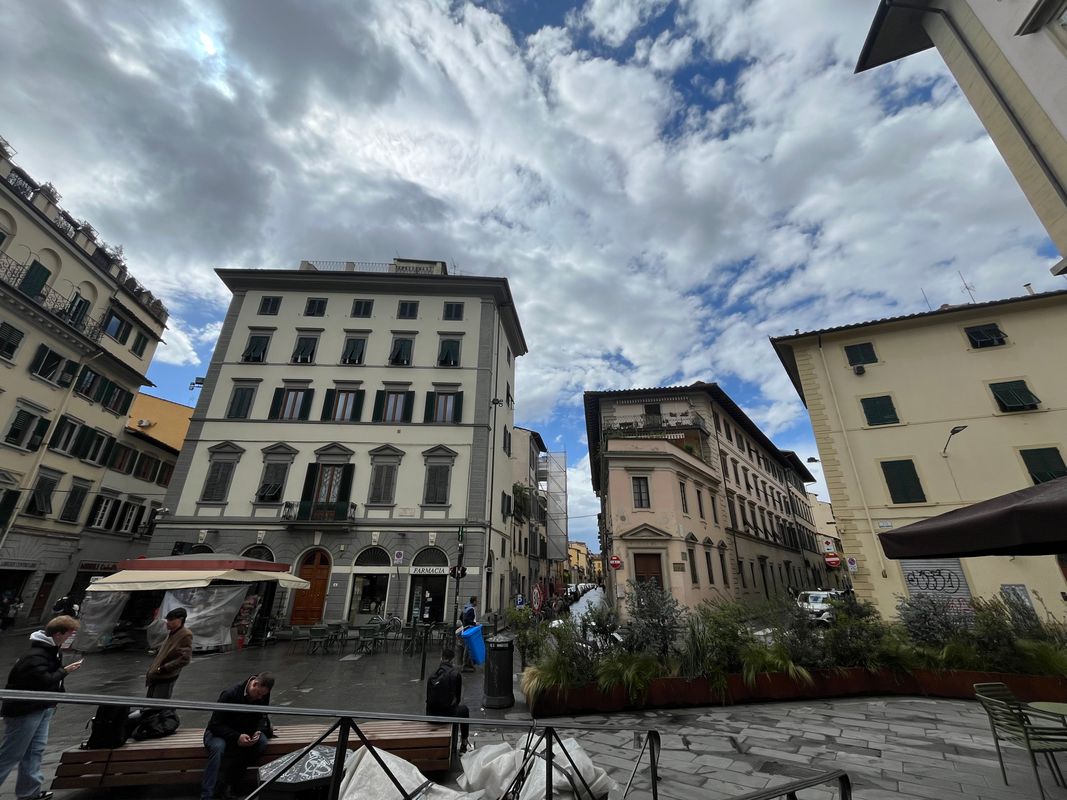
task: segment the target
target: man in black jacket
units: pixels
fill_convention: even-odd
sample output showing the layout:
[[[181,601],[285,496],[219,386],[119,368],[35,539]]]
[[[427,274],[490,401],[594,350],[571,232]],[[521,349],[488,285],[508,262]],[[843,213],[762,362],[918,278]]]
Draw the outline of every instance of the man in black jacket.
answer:
[[[446,647],[442,652],[442,661],[438,668],[428,679],[426,690],[426,715],[431,716],[442,716],[466,719],[470,716],[468,707],[462,703],[462,674],[453,664],[454,652]],[[461,742],[460,753],[465,753],[469,748],[469,723],[460,723]]]
[[[208,760],[203,774],[201,795],[203,800],[212,800],[224,754],[231,760],[230,775],[239,779],[248,767],[254,764],[267,745],[267,740],[275,735],[267,715],[260,711],[236,709],[232,711],[214,711],[204,733],[204,744],[208,752]],[[270,693],[275,681],[272,673],[262,672],[222,692],[216,702],[233,704],[240,706],[268,706],[270,702]],[[224,796],[228,794],[228,790],[224,790]]]
[[[49,732],[49,727],[56,705],[53,701],[3,700],[0,713],[5,719],[4,739],[0,747],[0,786],[4,782],[13,768],[19,765],[14,795],[21,800],[46,800],[54,795],[51,791],[42,791],[43,777],[40,767]],[[64,667],[59,651],[63,644],[75,634],[80,622],[68,616],[60,616],[51,620],[42,631],[37,631],[30,635],[30,652],[19,659],[12,668],[5,688],[36,691],[64,692],[64,677],[80,668],[82,661],[76,661]]]

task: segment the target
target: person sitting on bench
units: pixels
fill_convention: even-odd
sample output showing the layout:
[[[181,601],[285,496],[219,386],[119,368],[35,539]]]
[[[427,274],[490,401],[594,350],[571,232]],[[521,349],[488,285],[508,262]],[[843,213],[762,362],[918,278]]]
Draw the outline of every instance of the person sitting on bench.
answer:
[[[214,711],[204,733],[204,745],[209,754],[203,775],[201,794],[202,800],[212,800],[224,755],[229,760],[231,780],[226,782],[232,784],[239,781],[249,766],[254,765],[267,746],[267,739],[276,735],[266,714],[261,712],[236,710]],[[240,706],[266,706],[270,704],[270,693],[275,681],[272,672],[262,672],[222,692],[217,702],[234,704]],[[223,787],[222,797],[229,797],[229,787]]]
[[[442,661],[438,668],[428,679],[426,690],[426,715],[432,716],[452,717],[466,719],[470,716],[468,707],[462,703],[462,673],[453,665],[454,651],[446,647],[442,652]],[[461,744],[459,752],[464,753],[471,747],[469,741],[469,724],[460,722]]]

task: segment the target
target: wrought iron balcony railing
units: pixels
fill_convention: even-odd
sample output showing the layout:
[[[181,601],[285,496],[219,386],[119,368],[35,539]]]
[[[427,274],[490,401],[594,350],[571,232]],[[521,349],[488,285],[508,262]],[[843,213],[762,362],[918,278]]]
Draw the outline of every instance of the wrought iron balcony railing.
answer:
[[[282,519],[293,522],[342,522],[355,521],[357,504],[352,502],[318,502],[306,500],[286,501],[282,508]]]
[[[685,412],[675,413],[663,414],[642,414],[630,416],[605,415],[603,419],[603,430],[606,435],[613,436],[624,436],[635,433],[646,433],[677,428],[696,428],[706,434],[710,432],[704,419],[699,414]]]
[[[33,295],[24,289],[24,279],[29,268],[5,254],[0,254],[0,281],[22,294],[64,323],[93,341],[99,341],[102,334],[102,327],[99,320],[91,318],[80,305],[76,295],[67,297],[46,284]]]

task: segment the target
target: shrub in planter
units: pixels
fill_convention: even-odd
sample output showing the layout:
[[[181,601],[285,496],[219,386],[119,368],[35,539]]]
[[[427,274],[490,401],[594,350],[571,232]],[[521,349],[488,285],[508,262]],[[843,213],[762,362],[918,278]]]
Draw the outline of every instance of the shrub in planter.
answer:
[[[673,594],[652,581],[638,583],[630,581],[626,598],[629,626],[627,631],[626,648],[633,652],[654,652],[665,660],[670,656],[676,638],[685,625],[687,613]]]
[[[505,623],[516,635],[516,645],[519,651],[521,663],[524,669],[528,663],[535,662],[541,657],[547,635],[547,626],[535,617],[529,606],[521,608],[506,608],[505,613]]]
[[[608,692],[620,684],[624,689],[630,704],[643,704],[653,680],[663,675],[663,665],[658,657],[650,653],[629,653],[619,648],[605,654],[596,666],[597,685],[601,691]]]
[[[681,646],[679,662],[681,674],[686,678],[693,679],[702,677],[708,680],[714,692],[725,698],[728,688],[727,675],[739,672],[742,666],[742,652],[753,640],[749,624],[749,612],[737,602],[732,601],[704,602],[686,618],[681,637]]]
[[[562,693],[570,689],[591,684],[596,673],[596,663],[595,654],[581,638],[576,625],[570,620],[565,620],[560,624],[550,629],[541,659],[533,666],[527,667],[523,672],[520,684],[523,691],[528,697],[534,697],[548,690],[556,690]]]
[[[958,602],[944,595],[931,593],[898,598],[897,609],[900,622],[912,642],[921,647],[940,647],[969,633],[971,625],[970,608],[961,608]]]
[[[873,671],[881,666],[880,658],[885,650],[885,641],[889,631],[888,625],[882,620],[873,604],[848,596],[843,600],[834,600],[834,621],[824,633],[825,650],[828,663],[834,667],[862,667]]]

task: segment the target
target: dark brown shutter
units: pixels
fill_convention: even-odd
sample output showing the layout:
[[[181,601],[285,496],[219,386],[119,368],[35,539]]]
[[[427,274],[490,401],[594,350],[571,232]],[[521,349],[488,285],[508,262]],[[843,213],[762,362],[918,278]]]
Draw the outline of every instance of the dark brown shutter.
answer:
[[[315,393],[313,389],[304,389],[301,406],[299,413],[299,420],[308,420],[310,415],[313,399]]]
[[[382,390],[377,390],[375,396],[372,413],[372,422],[379,422],[383,421],[385,402],[385,392]]]
[[[303,486],[301,497],[301,501],[309,501],[313,499],[317,478],[319,465],[314,463],[308,465]]]
[[[274,391],[271,404],[269,411],[268,419],[274,420],[279,418],[285,392],[284,388],[279,388]]]
[[[434,421],[435,402],[436,394],[433,392],[428,392],[426,396],[426,400],[424,414],[424,422],[429,423]]]
[[[336,389],[327,389],[325,393],[325,397],[320,419],[323,420],[331,420],[333,417],[333,410],[336,394]]]
[[[358,422],[361,420],[363,404],[364,403],[365,391],[361,389],[360,390],[356,390],[353,405],[349,419],[354,422]]]
[[[403,413],[402,421],[407,422],[411,422],[413,417],[413,413],[415,402],[415,391],[407,391],[405,393]]]

